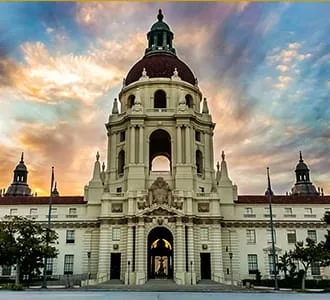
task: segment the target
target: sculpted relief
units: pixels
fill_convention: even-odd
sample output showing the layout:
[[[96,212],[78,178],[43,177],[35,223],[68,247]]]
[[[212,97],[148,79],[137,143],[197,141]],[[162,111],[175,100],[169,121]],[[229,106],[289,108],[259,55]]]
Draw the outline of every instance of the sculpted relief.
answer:
[[[182,202],[176,201],[168,184],[162,177],[158,177],[151,186],[148,191],[147,199],[143,199],[145,200],[138,203],[139,210],[140,209],[144,209],[148,207],[166,206],[173,207],[178,209],[182,209]]]

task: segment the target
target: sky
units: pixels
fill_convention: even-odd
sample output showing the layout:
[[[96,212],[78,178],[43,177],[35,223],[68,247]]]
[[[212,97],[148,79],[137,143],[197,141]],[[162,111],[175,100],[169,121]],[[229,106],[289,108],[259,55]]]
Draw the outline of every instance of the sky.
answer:
[[[146,35],[155,21],[159,7],[163,10],[164,19],[174,34],[174,43],[178,57],[188,64],[197,78],[204,97],[208,98],[209,110],[216,125],[214,134],[215,162],[221,159],[221,150],[225,151],[230,177],[237,186],[239,194],[264,194],[266,187],[266,166],[270,167],[272,186],[275,194],[286,194],[295,183],[294,170],[301,152],[311,171],[311,178],[316,187],[323,187],[325,193],[330,193],[330,18],[330,3],[199,3],[73,2],[44,2],[9,3],[1,2],[0,10],[0,188],[7,188],[12,181],[13,172],[22,151],[29,171],[28,182],[33,192],[43,195],[49,194],[51,166],[55,166],[55,175],[60,195],[82,195],[84,186],[91,179],[96,152],[100,151],[100,160],[105,162],[107,140],[105,124],[111,111],[113,101],[120,91],[123,79],[131,68],[143,55],[147,44]]]

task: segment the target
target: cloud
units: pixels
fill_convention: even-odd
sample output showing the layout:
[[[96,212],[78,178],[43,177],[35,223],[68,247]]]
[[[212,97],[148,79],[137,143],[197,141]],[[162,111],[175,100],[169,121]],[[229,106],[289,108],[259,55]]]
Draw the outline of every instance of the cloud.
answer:
[[[276,69],[282,72],[285,72],[289,70],[289,67],[285,65],[280,65],[276,66]]]

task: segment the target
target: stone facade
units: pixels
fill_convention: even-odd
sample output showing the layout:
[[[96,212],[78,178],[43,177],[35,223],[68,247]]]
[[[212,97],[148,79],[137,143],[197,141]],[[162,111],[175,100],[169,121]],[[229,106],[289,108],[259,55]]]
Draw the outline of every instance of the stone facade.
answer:
[[[148,34],[148,46],[145,57],[132,67],[128,75],[129,81],[124,80],[119,96],[114,102],[112,112],[106,125],[108,144],[106,165],[101,165],[97,154],[92,178],[84,190],[84,197],[66,197],[55,195],[53,199],[52,226],[59,232],[59,255],[53,263],[53,274],[77,274],[88,273],[92,275],[89,284],[102,282],[111,279],[120,279],[127,284],[143,284],[150,278],[172,278],[178,284],[194,284],[203,278],[221,282],[238,282],[245,278],[254,278],[253,271],[259,270],[264,278],[271,277],[269,255],[271,250],[267,234],[269,226],[268,201],[265,196],[238,196],[236,187],[229,178],[225,153],[215,169],[213,146],[214,124],[209,110],[191,70],[177,58],[172,43],[173,35],[160,14],[157,22]],[[277,241],[276,249],[279,256],[294,246],[293,240],[303,240],[310,234],[322,240],[326,232],[326,226],[320,220],[326,210],[330,210],[330,197],[317,192],[310,195],[273,196],[273,210]],[[22,197],[18,195],[4,195],[0,200],[0,216],[19,214],[46,224],[49,198],[45,197]],[[72,255],[73,263],[68,270],[68,255]],[[326,276],[326,271],[321,268],[320,275],[311,274],[317,276]],[[148,76],[148,68],[143,67],[144,60],[152,71]],[[155,67],[155,61],[162,61],[161,65]],[[156,165],[159,158],[164,164]]]

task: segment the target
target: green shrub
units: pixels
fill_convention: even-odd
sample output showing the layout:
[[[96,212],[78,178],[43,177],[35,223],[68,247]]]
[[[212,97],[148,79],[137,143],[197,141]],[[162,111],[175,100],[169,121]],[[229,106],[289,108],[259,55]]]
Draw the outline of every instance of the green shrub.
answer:
[[[24,290],[24,289],[23,285],[19,284],[11,283],[5,283],[7,284],[3,284],[1,288],[3,289],[10,290],[19,291]]]

